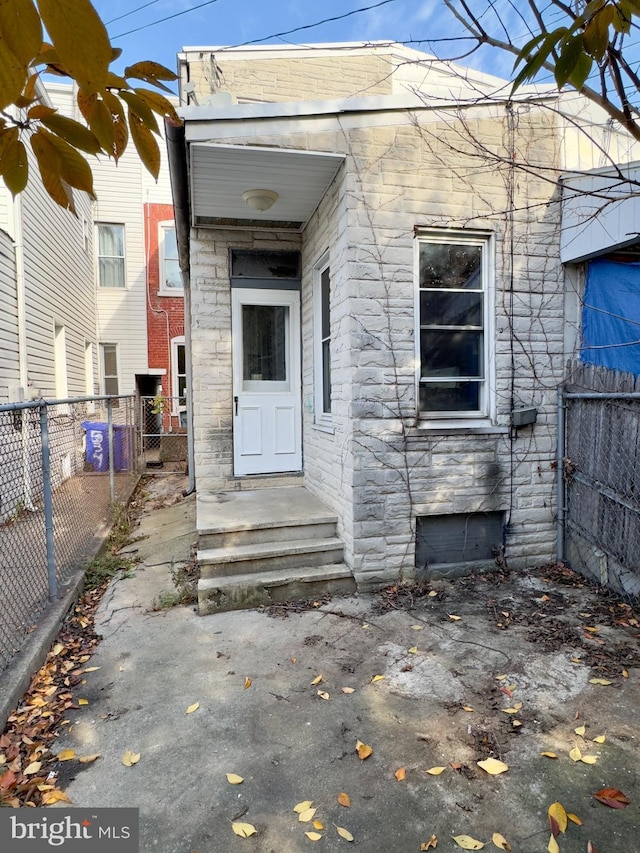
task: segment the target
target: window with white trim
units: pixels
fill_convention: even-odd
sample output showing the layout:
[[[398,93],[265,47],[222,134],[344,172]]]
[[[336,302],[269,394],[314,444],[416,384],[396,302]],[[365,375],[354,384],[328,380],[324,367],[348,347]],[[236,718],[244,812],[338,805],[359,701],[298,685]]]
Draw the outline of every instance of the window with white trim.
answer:
[[[490,414],[488,383],[490,372],[490,325],[489,306],[492,287],[488,236],[453,232],[439,233],[434,231],[419,236],[417,242],[418,292],[418,318],[417,353],[419,369],[418,386],[418,413],[425,418],[487,418]]]
[[[124,225],[118,224],[97,223],[98,286],[102,288],[125,288],[126,284],[125,267],[125,232]]]
[[[100,359],[102,386],[102,393],[106,395],[119,395],[119,389],[118,358],[117,344],[109,343],[100,343]]]
[[[183,426],[187,424],[183,422],[186,409],[186,359],[185,338],[182,336],[171,339],[172,363],[172,414],[180,416],[180,425]]]
[[[66,342],[66,330],[64,325],[54,324],[54,365],[55,395],[57,399],[66,399],[68,396],[67,353]]]
[[[159,290],[163,295],[183,295],[183,281],[179,266],[177,241],[175,225],[173,221],[159,223],[158,241],[158,248],[160,273]]]
[[[314,276],[314,370],[315,423],[331,426],[331,278],[328,253],[326,253],[315,267]]]

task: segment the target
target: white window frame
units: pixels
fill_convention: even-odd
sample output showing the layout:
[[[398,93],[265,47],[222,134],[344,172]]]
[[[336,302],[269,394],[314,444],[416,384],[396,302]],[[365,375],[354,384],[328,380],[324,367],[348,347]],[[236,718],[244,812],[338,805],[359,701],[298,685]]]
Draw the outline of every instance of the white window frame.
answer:
[[[186,411],[186,395],[187,391],[186,384],[187,373],[186,352],[185,347],[185,373],[179,375],[178,368],[178,346],[186,347],[185,346],[185,335],[171,338],[171,395],[172,399],[171,412],[172,416],[177,416]],[[185,404],[180,404],[178,399],[180,398],[178,377],[181,375],[185,376]]]
[[[126,246],[126,228],[124,223],[112,222],[95,222],[95,247],[96,269],[96,278],[98,289],[102,291],[104,290],[121,291],[127,289],[127,269]],[[123,255],[100,255],[100,238],[99,231],[102,226],[117,227],[122,230],[122,239]],[[116,258],[122,260],[123,280],[123,285],[114,285],[102,284],[100,273],[100,261],[101,257],[108,258]]]
[[[175,221],[171,220],[158,222],[158,251],[159,273],[159,286],[158,291],[159,295],[173,297],[184,297],[184,292],[182,279],[179,287],[166,287],[166,278],[165,233],[169,229],[176,231]],[[179,260],[176,253],[176,258],[171,260]]]
[[[415,350],[416,372],[416,409],[420,428],[434,429],[487,427],[495,423],[495,267],[493,234],[489,232],[433,228],[417,232],[414,245],[415,295]],[[483,343],[484,377],[481,387],[481,402],[478,410],[463,411],[424,412],[420,410],[421,358],[420,248],[423,243],[478,246],[482,249],[481,272],[483,287]]]
[[[324,405],[324,368],[323,353],[325,340],[322,333],[323,320],[322,313],[322,277],[325,272],[330,271],[330,260],[329,251],[326,251],[314,266],[313,271],[313,318],[314,382],[314,421],[316,425],[330,429],[333,423],[331,410],[325,412]],[[330,287],[330,299],[329,316],[330,334],[328,340],[331,349],[331,284]],[[331,364],[329,373],[331,377]]]
[[[121,378],[119,344],[112,342],[99,342],[100,366],[100,378],[101,392],[103,395],[116,396],[121,396]],[[116,374],[106,374],[105,363],[105,347],[114,347],[116,359]],[[115,378],[117,381],[117,390],[115,394],[110,394],[106,389],[106,382],[107,378]]]
[[[62,324],[54,323],[54,367],[55,399],[65,399],[69,398],[68,387],[67,353],[66,340],[66,327]]]

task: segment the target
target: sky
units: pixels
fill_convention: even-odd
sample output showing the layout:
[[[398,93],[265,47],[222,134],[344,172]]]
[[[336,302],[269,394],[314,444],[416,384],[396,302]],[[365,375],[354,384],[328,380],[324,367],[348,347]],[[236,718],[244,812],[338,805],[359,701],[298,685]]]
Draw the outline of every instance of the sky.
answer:
[[[315,4],[299,0],[94,0],[94,4],[106,25],[113,44],[123,49],[121,66],[142,60],[154,60],[175,71],[177,54],[184,46],[235,46],[249,43],[270,44],[310,44],[322,42],[379,40],[409,42],[411,47],[446,58],[459,56],[469,45],[461,41],[440,41],[460,34],[460,27],[440,0],[328,0]],[[491,51],[461,63],[501,76],[510,74],[513,62],[510,56]]]

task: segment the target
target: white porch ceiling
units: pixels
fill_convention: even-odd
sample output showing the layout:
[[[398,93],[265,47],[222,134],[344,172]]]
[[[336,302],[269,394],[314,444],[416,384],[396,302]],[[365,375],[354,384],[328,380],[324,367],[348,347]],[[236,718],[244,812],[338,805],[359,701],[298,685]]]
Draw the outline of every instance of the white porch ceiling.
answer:
[[[311,216],[330,185],[344,159],[344,155],[316,152],[242,145],[224,145],[206,142],[198,143],[192,142],[190,146],[190,174],[193,224],[198,226],[302,229]],[[255,211],[242,200],[242,193],[252,189],[269,189],[279,193],[279,198],[268,211]]]

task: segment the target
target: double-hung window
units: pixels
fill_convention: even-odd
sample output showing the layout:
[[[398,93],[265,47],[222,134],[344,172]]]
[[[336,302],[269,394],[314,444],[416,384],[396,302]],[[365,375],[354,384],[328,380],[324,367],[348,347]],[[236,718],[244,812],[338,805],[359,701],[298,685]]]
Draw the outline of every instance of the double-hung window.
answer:
[[[172,221],[159,223],[159,235],[160,283],[160,292],[164,295],[183,295],[183,282],[179,266],[177,242],[175,225]]]
[[[119,392],[118,357],[118,351],[117,344],[111,343],[100,343],[100,364],[102,376],[102,393],[106,395],[112,395],[117,396]]]
[[[315,267],[314,296],[314,333],[315,395],[315,422],[320,425],[331,426],[331,318],[330,314],[331,280],[328,252]]]
[[[482,235],[448,232],[439,233],[434,231],[419,236],[417,241],[419,300],[418,308],[419,318],[418,357],[419,364],[418,397],[419,414],[424,418],[486,418],[491,414],[488,389],[489,367],[489,307],[491,287],[490,274],[489,238]]]
[[[98,283],[100,288],[125,288],[126,284],[125,269],[125,232],[124,225],[115,224],[97,223],[98,258]]]

